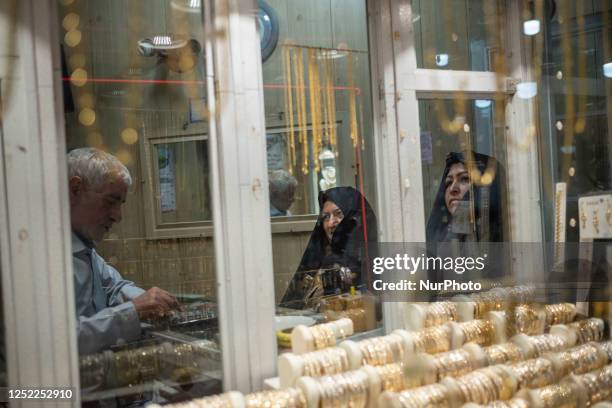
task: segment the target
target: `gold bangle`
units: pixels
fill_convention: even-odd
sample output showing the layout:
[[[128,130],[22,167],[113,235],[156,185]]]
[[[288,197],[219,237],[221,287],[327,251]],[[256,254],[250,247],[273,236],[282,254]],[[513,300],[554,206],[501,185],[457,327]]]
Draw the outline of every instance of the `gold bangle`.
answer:
[[[608,355],[608,359],[612,362],[612,340],[610,341],[608,341],[600,343],[599,344]]]
[[[336,345],[336,340],[335,333],[331,326],[334,323],[325,323],[323,324],[315,325],[309,328],[314,339],[315,350],[320,350],[328,347],[332,347]]]
[[[501,344],[484,347],[483,349],[487,357],[487,365],[490,366],[494,365],[521,361],[524,357],[520,348],[515,344],[510,342],[508,343]]]
[[[438,326],[422,329],[414,333],[414,352],[422,352],[434,354],[451,350],[450,349],[450,330],[448,326],[444,325],[442,326]]]
[[[494,343],[495,335],[495,328],[491,322],[487,320],[474,320],[472,321],[460,323],[461,329],[464,335],[464,343],[472,342],[482,346],[488,346]]]
[[[585,387],[587,391],[588,405],[591,405],[601,401],[605,401],[612,398],[612,365],[609,365],[601,369],[581,375],[578,378]]]
[[[376,368],[381,379],[382,391],[386,391],[397,392],[401,391],[406,388],[405,378],[402,365],[403,364],[394,363],[375,367]]]
[[[541,333],[545,325],[545,314],[540,314],[534,305],[518,305],[507,312],[507,326],[508,336],[512,336],[521,333],[528,335],[536,335]]]
[[[249,408],[272,407],[281,408],[306,408],[307,404],[305,396],[300,388],[289,388],[281,390],[266,391],[249,394],[245,396],[246,407]],[[201,405],[204,407],[208,405]]]
[[[514,398],[507,401],[494,401],[486,405],[482,406],[482,408],[528,408],[530,407],[529,403],[525,400],[520,398]]]
[[[363,340],[358,343],[362,353],[364,364],[376,366],[394,363],[396,361],[403,361],[405,350],[402,336],[391,333],[390,335]]]
[[[331,376],[325,376],[318,379],[318,383],[320,399],[320,408],[333,407],[365,407],[367,400],[369,377],[364,371],[356,370],[357,371],[347,372]]]
[[[449,393],[447,388],[441,384],[434,384],[398,393],[398,400],[403,408],[427,408],[431,407],[450,408],[451,404]]]
[[[541,401],[544,408],[569,407],[574,407],[577,403],[577,393],[575,393],[572,386],[567,383],[559,384],[551,385],[535,390]]]
[[[533,336],[529,337],[532,345],[533,345],[536,352],[536,356],[534,357],[539,357],[546,353],[563,351],[567,348],[567,344],[563,338],[555,335],[549,334],[543,334],[545,335]]]
[[[334,347],[308,353],[302,355],[303,363],[303,375],[306,376],[317,377],[336,374],[348,370],[349,367],[348,356],[345,350],[338,347]]]
[[[556,324],[566,324],[571,322],[574,320],[576,313],[576,308],[574,304],[570,303],[561,303],[559,304],[545,305],[546,322],[546,326],[549,327]]]
[[[434,356],[434,362],[437,381],[439,381],[447,376],[452,376],[454,377],[466,374],[474,369],[470,353],[464,349],[459,349],[438,354]]]
[[[428,305],[426,311],[423,327],[432,327],[436,326],[452,321],[458,321],[458,315],[456,306],[457,305],[453,302],[444,301],[446,302],[435,302]]]
[[[472,295],[471,297],[475,304],[474,319],[479,319],[483,318],[486,313],[490,311],[499,311],[503,310],[504,306],[505,300],[501,293],[494,291],[489,291]]]
[[[538,388],[555,383],[557,378],[554,365],[550,360],[543,358],[536,358],[513,364],[510,367],[514,372],[518,380],[519,386],[521,388]]]
[[[600,320],[591,318],[572,323],[566,326],[570,329],[574,331],[577,335],[578,343],[583,344],[592,341],[600,341],[603,337],[603,332],[600,326]]]

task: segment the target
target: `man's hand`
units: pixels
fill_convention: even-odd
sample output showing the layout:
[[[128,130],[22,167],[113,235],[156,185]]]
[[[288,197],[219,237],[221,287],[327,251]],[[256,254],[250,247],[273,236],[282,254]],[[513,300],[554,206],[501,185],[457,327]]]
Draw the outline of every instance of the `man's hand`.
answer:
[[[180,308],[180,305],[174,296],[168,292],[157,287],[153,287],[141,295],[132,300],[135,308],[138,313],[140,319],[154,319],[162,317],[168,314],[171,310]]]

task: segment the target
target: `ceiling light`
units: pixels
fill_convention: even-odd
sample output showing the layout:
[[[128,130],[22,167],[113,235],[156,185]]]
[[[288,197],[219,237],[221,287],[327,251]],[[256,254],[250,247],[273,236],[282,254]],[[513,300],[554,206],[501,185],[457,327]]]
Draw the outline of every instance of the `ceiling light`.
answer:
[[[612,78],[612,62],[609,62],[603,65],[603,70],[604,76],[608,78]]]
[[[530,99],[536,96],[537,94],[537,83],[535,82],[523,82],[518,84],[517,85],[517,96],[522,99]]]
[[[524,34],[529,36],[533,36],[539,33],[540,31],[540,21],[536,19],[532,19],[532,20],[525,21],[523,24],[523,30]]]
[[[492,101],[490,100],[475,100],[475,106],[480,109],[486,109],[490,107],[492,103]]]
[[[440,67],[444,67],[448,65],[449,58],[448,54],[437,54],[435,57],[435,61],[437,66]]]

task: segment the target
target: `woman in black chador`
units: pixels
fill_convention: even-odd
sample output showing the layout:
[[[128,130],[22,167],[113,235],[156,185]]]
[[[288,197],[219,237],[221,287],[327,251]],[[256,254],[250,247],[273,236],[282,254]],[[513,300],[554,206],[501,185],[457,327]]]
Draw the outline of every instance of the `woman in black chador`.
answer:
[[[362,283],[362,269],[367,268],[367,259],[371,258],[377,239],[377,226],[376,217],[368,202],[359,191],[351,187],[337,187],[320,192],[318,199],[321,212],[299,266],[279,305],[292,308],[302,308],[314,305],[320,296],[344,291],[352,286],[358,286]]]
[[[445,169],[438,189],[427,225],[427,250],[429,255],[441,258],[478,257],[488,254],[484,269],[466,271],[459,273],[455,270],[432,268],[428,270],[428,281],[442,282],[447,279],[468,282],[472,280],[482,283],[486,280],[499,280],[505,276],[505,250],[498,245],[489,245],[488,243],[503,241],[502,187],[503,183],[503,169],[494,157],[472,152],[460,153],[450,152],[447,157]],[[436,293],[430,293],[430,300],[435,300]]]
[[[459,241],[492,242],[503,242],[502,191],[503,169],[495,158],[483,154],[470,152],[466,159],[466,154],[451,152],[446,159],[446,166],[438,189],[427,225],[427,243],[433,243]]]

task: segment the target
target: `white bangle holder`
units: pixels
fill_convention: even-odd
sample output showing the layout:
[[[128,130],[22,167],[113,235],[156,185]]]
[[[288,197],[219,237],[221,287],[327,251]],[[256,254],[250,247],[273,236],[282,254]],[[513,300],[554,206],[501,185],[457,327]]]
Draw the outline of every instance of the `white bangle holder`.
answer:
[[[375,407],[379,397],[382,391],[382,380],[379,374],[377,369],[373,366],[366,365],[361,368],[369,377],[368,381],[369,385],[368,394],[368,401],[366,406],[371,407]]]
[[[508,341],[507,334],[507,321],[506,312],[502,311],[490,311],[485,315],[485,319],[490,321],[494,327],[494,331],[495,335],[494,344],[499,344],[504,343]]]
[[[553,325],[550,330],[550,335],[555,335],[564,339],[564,340],[568,345],[572,346],[576,344],[578,339],[576,331],[570,329],[567,325],[560,324],[558,325]]]
[[[291,339],[292,350],[294,354],[302,354],[316,350],[314,337],[312,333],[312,326],[310,327],[302,325],[298,325],[292,330]],[[354,331],[353,322],[350,318],[343,318],[335,321],[321,324],[329,328],[333,333],[335,339],[342,338],[352,335]]]
[[[458,321],[462,322],[466,321],[470,321],[474,319],[476,305],[474,301],[468,296],[462,295],[457,295],[452,298],[452,301],[456,303],[457,313],[458,317]]]
[[[404,326],[405,330],[410,331],[414,331],[419,330],[423,328],[427,313],[427,304],[409,303],[404,305],[404,314],[403,312]]]
[[[378,404],[373,406],[381,407],[390,408],[403,408],[404,406],[399,399],[398,393],[394,392],[386,391],[381,393],[378,399]]]
[[[296,381],[296,386],[300,388],[304,394],[308,408],[318,408],[320,404],[319,384],[314,378],[310,377],[301,377]]]

